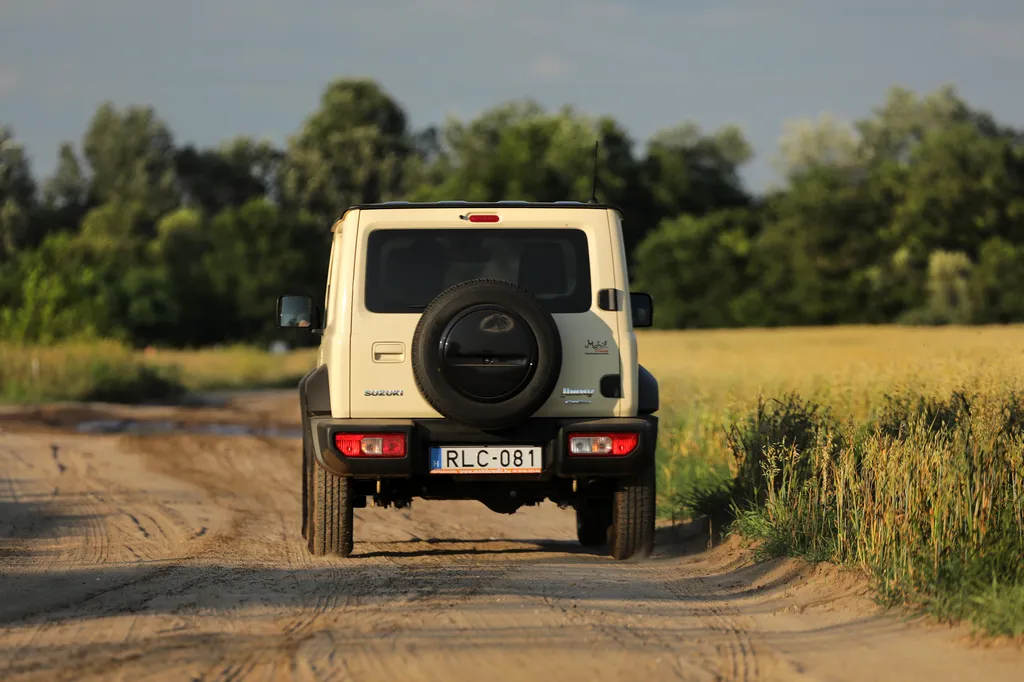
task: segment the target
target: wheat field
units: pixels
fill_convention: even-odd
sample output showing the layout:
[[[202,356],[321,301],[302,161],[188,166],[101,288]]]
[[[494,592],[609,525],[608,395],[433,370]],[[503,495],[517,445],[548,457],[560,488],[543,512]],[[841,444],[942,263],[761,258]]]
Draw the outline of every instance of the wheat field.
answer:
[[[1024,326],[974,328],[843,327],[839,328],[645,333],[640,338],[642,362],[659,377],[663,405],[659,458],[659,505],[663,514],[723,516],[731,520],[733,531],[758,542],[763,556],[795,554],[866,568],[874,578],[879,595],[889,603],[923,607],[943,619],[968,619],[987,633],[1024,636]]]
[[[703,331],[639,331],[640,361],[659,377],[665,415],[688,410],[696,404],[719,410],[748,405],[759,394],[777,394],[793,390],[822,397],[857,416],[866,416],[875,396],[903,388],[930,394],[945,394],[957,387],[970,386],[983,391],[1024,386],[1024,325],[995,327],[854,327],[721,330]],[[314,363],[316,350],[302,349],[276,356],[244,345],[191,351],[162,350],[132,351],[114,342],[60,344],[52,347],[27,347],[0,343],[0,396],[13,401],[20,395],[62,399],[61,385],[80,391],[92,368],[102,365],[113,370],[147,365],[165,370],[192,390],[286,385],[300,376]]]
[[[937,396],[964,387],[985,391],[1024,388],[1024,325],[993,327],[879,327],[787,328],[774,330],[650,331],[638,334],[641,362],[659,377],[663,404],[670,411],[696,403],[718,408],[747,404],[759,394],[775,395],[790,391],[819,397],[859,418],[866,416],[879,395],[903,389]]]

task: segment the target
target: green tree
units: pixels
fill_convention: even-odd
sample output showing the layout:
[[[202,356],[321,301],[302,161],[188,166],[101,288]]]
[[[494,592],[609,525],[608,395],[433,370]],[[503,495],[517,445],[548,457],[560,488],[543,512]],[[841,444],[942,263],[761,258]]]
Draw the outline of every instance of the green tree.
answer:
[[[762,323],[771,325],[830,324],[841,322],[881,322],[879,311],[886,308],[885,293],[878,287],[879,277],[872,267],[883,253],[877,233],[887,220],[886,206],[874,200],[861,168],[836,165],[812,165],[790,177],[790,188],[769,198],[763,211],[765,226],[754,247],[751,266],[764,302]]]
[[[172,134],[166,123],[159,118],[152,107],[134,106],[118,109],[109,101],[99,107],[90,122],[83,139],[83,152],[90,169],[91,193],[97,203],[118,202],[129,203],[134,202],[143,207],[144,217],[151,222],[179,204],[178,180],[175,170],[175,148]]]
[[[921,260],[936,249],[961,251],[976,259],[981,243],[992,237],[1019,238],[1018,229],[1024,214],[1024,166],[1021,162],[1020,151],[1009,138],[986,135],[973,126],[965,123],[953,123],[945,127],[928,132],[912,152],[907,167],[901,200],[896,207],[887,236],[891,242],[905,246]]]
[[[748,209],[726,209],[700,217],[685,215],[664,222],[647,236],[637,249],[636,260],[637,268],[636,287],[652,294],[657,302],[656,324],[663,327],[681,328],[735,327],[751,322],[750,297],[745,293],[751,284],[746,271],[754,241],[761,228],[759,215]]]
[[[658,217],[672,217],[684,214],[701,215],[720,209],[747,206],[751,202],[739,174],[740,168],[752,158],[752,150],[740,130],[734,126],[727,126],[711,135],[705,135],[695,123],[685,123],[656,133],[649,142],[643,165],[644,180],[651,193],[652,209]]]
[[[468,123],[452,118],[447,119],[441,133],[441,150],[437,161],[439,184],[420,187],[415,197],[428,200],[463,199],[469,201],[525,200],[529,201],[586,200],[591,194],[591,173],[594,145],[598,138],[595,122],[586,120],[569,108],[551,115],[534,101],[514,101],[490,109]]]
[[[114,200],[103,204],[89,211],[83,219],[79,235],[82,244],[88,245],[91,254],[109,262],[112,268],[124,268],[135,264],[139,261],[141,252],[149,237],[146,220],[149,209],[143,202]]]
[[[166,334],[176,318],[177,303],[173,300],[166,270],[150,260],[146,252],[150,239],[148,214],[150,209],[140,202],[124,202],[115,200],[102,205],[90,211],[83,221],[82,228],[71,244],[80,253],[77,257],[91,272],[104,291],[108,309],[120,336],[133,343],[141,345],[156,341]]]
[[[933,254],[937,252],[961,252],[972,261],[978,260],[980,244],[996,235],[1019,241],[1014,229],[1023,214],[1021,135],[997,124],[988,113],[973,109],[949,86],[920,97],[906,89],[892,88],[884,105],[857,126],[862,137],[861,156],[867,160],[872,194],[890,207],[888,220],[879,230],[884,249],[878,270],[887,319],[931,319],[934,308],[934,276]]]
[[[531,100],[507,101],[466,122],[451,117],[442,125],[410,133],[402,107],[377,84],[367,79],[338,79],[327,85],[318,106],[284,148],[241,135],[214,147],[176,146],[169,128],[150,107],[101,105],[89,122],[79,152],[68,142],[61,146],[56,172],[43,183],[40,202],[26,154],[7,127],[0,133],[0,337],[45,342],[82,334],[117,337],[133,343],[201,344],[268,339],[280,333],[272,328],[273,299],[285,291],[323,295],[330,221],[351,204],[387,200],[587,200],[592,194],[594,141],[600,141],[596,198],[624,210],[624,234],[634,284],[657,295],[660,325],[691,327],[892,322],[1024,322],[1024,134],[969,105],[951,86],[921,95],[895,87],[869,116],[849,124],[830,116],[787,122],[775,161],[784,183],[755,198],[744,189],[739,172],[753,155],[739,128],[730,125],[709,133],[688,122],[654,134],[638,158],[631,138],[617,121],[566,107],[550,112]]]
[[[947,85],[921,97],[906,88],[894,87],[890,89],[882,106],[875,109],[873,115],[858,122],[856,126],[864,147],[875,162],[894,161],[908,163],[915,148],[929,134],[958,123],[968,124],[988,136],[1006,136],[1009,131],[994,122],[990,114],[972,109],[959,95],[953,86]]]
[[[40,227],[36,236],[38,242],[51,232],[58,230],[77,230],[88,211],[95,206],[90,180],[73,146],[65,141],[59,148],[57,168],[51,177],[44,183],[42,196],[43,202],[38,220]]]
[[[822,168],[856,168],[864,166],[863,148],[859,134],[853,125],[841,120],[826,112],[815,119],[798,119],[786,121],[779,142],[779,151],[773,162],[774,167],[787,179],[798,177]]]
[[[29,237],[29,230],[36,205],[36,187],[31,171],[29,162],[22,145],[15,139],[13,131],[8,127],[0,126],[0,264],[10,258],[24,246]]]
[[[325,221],[336,217],[350,205],[403,198],[405,190],[405,169],[413,149],[404,111],[377,83],[363,79],[339,79],[329,84],[322,95],[319,108],[307,119],[299,132],[289,142],[281,167],[281,184],[282,198],[286,205],[309,212]]]
[[[180,149],[176,152],[176,169],[181,185],[184,203],[199,209],[212,216],[227,208],[238,207],[255,198],[278,195],[278,169],[284,154],[267,141],[241,136],[230,139],[216,149],[198,149],[190,145]]]
[[[974,316],[972,294],[972,278],[973,264],[967,255],[961,252],[951,252],[939,250],[929,254],[926,284],[927,299],[923,306],[908,311],[901,316],[901,321],[914,324],[969,324]]]
[[[197,209],[180,208],[162,217],[156,224],[156,235],[145,247],[146,275],[136,274],[130,284],[139,301],[131,317],[138,322],[134,332],[141,342],[167,344],[177,346],[199,346],[219,342],[224,320],[219,319],[220,307],[230,311],[230,306],[221,306],[212,288],[209,274],[202,262],[211,247],[205,218]]]
[[[462,199],[472,201],[520,200],[533,201],[589,200],[593,192],[595,142],[598,146],[597,200],[621,207],[626,213],[624,232],[628,251],[638,242],[649,227],[647,221],[635,219],[636,213],[646,207],[646,198],[632,150],[633,142],[619,124],[607,117],[588,117],[568,106],[551,113],[532,100],[519,100],[505,103],[488,110],[469,122],[450,117],[439,133],[431,133],[422,147],[427,150],[417,157],[422,163],[418,186],[409,198],[420,200]]]
[[[115,281],[97,266],[88,246],[80,237],[63,231],[46,237],[38,248],[21,253],[10,270],[17,284],[11,288],[9,302],[0,313],[0,327],[3,337],[25,343],[50,343],[74,337],[98,337],[126,339],[126,330],[119,324],[115,300]]]
[[[974,321],[980,323],[1007,323],[1024,321],[1024,243],[1014,244],[1002,238],[996,237],[983,242],[979,250],[979,260],[974,269],[974,276],[971,285],[974,304]]]
[[[317,300],[323,300],[331,234],[327,226],[307,214],[295,216],[285,213],[265,199],[255,199],[238,208],[227,209],[213,218],[206,233],[209,237],[209,249],[202,258],[202,267],[209,279],[210,292],[217,298],[209,331],[216,339],[235,341],[266,340],[275,333],[273,315],[275,298],[283,293],[310,294]]]

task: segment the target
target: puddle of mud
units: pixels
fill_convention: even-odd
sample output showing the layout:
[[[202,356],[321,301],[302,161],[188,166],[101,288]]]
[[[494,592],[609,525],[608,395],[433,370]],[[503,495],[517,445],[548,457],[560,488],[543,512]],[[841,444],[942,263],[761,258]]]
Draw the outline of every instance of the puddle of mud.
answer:
[[[91,420],[78,423],[75,428],[79,433],[106,434],[157,435],[162,434],[205,434],[223,436],[251,436],[293,439],[301,439],[302,435],[301,429],[297,427],[259,427],[231,424],[206,424],[186,425],[170,420],[162,420],[144,421],[128,419],[108,419],[104,420]]]

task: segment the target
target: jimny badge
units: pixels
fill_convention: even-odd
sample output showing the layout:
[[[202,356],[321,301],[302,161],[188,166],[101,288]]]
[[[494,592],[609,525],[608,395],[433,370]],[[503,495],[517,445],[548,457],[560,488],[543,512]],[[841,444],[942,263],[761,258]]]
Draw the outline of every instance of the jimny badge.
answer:
[[[600,341],[587,340],[585,347],[585,354],[592,355],[604,355],[609,353],[608,344],[608,340]]]

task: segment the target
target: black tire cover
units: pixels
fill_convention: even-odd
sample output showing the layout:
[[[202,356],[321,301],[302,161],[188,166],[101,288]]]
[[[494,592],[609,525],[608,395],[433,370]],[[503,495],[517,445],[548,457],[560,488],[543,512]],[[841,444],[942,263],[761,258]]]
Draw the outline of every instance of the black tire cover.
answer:
[[[424,310],[414,333],[411,352],[414,377],[422,396],[442,415],[465,425],[483,429],[496,430],[514,426],[535,413],[549,398],[558,381],[562,362],[562,344],[557,326],[552,316],[535,297],[511,283],[490,279],[476,279],[457,284],[440,293]]]

